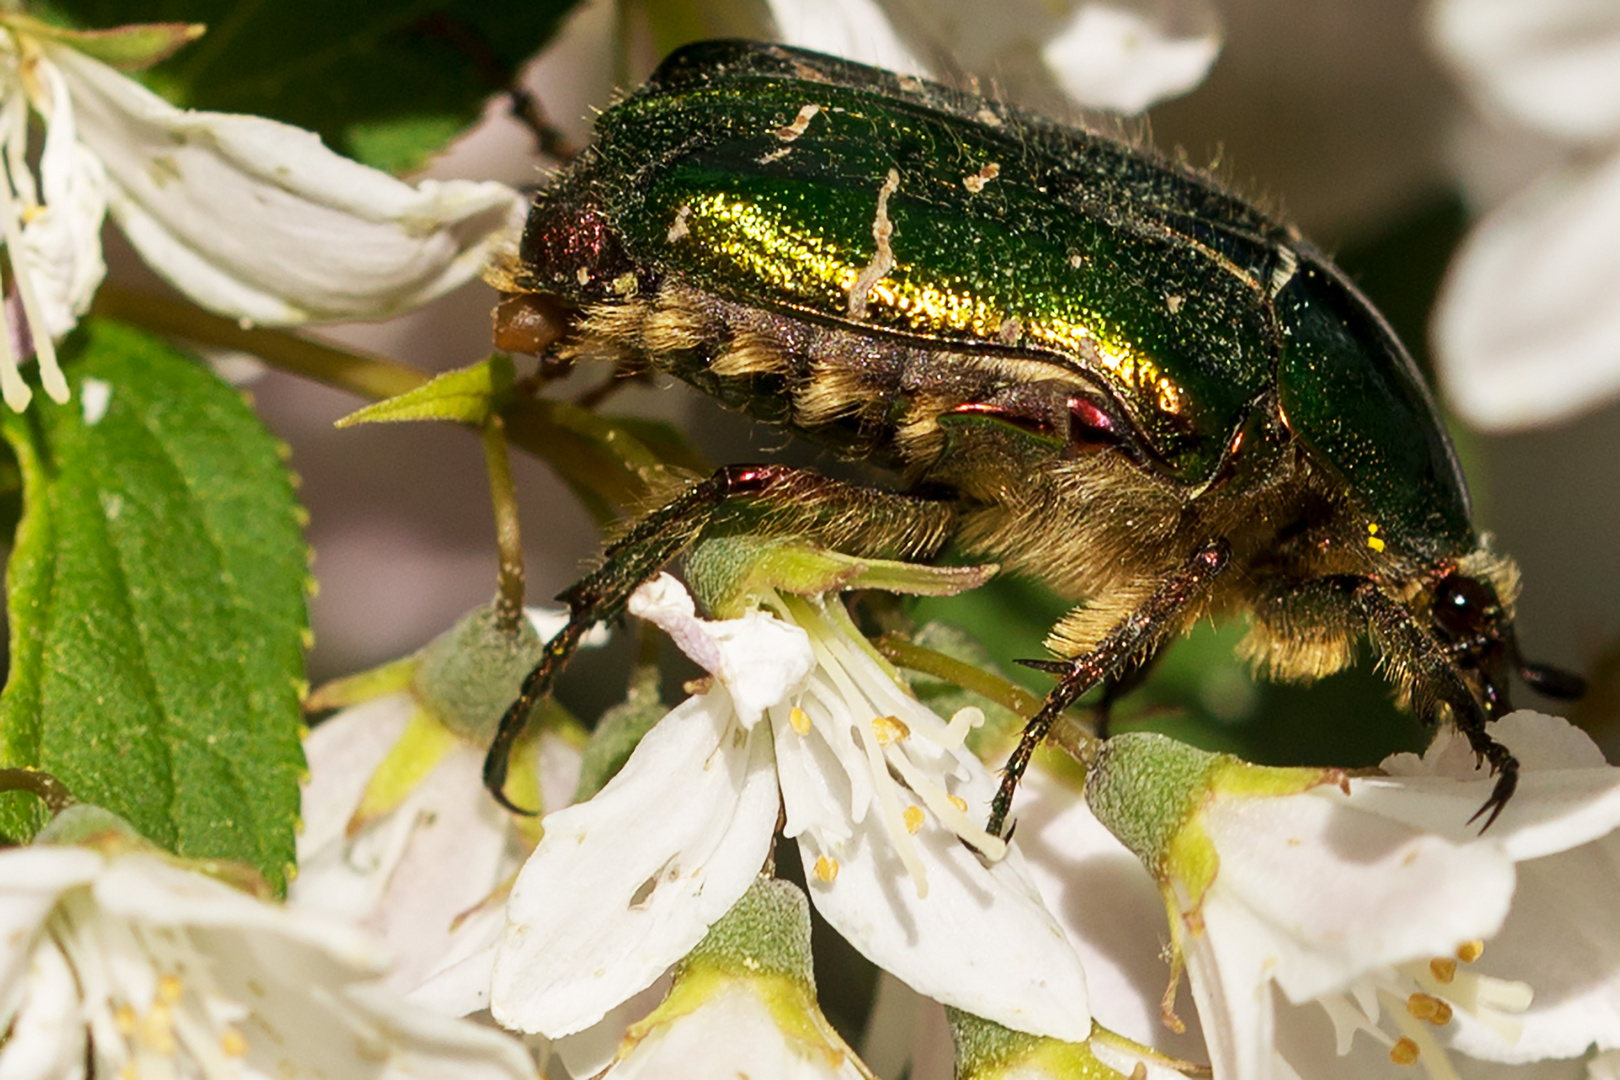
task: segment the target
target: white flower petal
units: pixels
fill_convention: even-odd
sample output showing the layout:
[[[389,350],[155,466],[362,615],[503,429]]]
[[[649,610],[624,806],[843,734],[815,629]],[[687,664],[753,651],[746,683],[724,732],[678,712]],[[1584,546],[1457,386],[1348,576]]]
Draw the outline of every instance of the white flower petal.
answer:
[[[105,65],[63,46],[45,44],[47,54],[63,72],[75,101],[81,139],[101,158],[114,185],[109,204],[122,229],[149,264],[205,308],[264,325],[291,325],[314,319],[377,319],[421,304],[475,277],[495,251],[513,241],[525,215],[526,200],[500,184],[429,180],[413,186],[332,153],[311,133],[262,118],[180,110]]]
[[[684,702],[649,732],[614,779],[594,799],[545,817],[545,837],[520,874],[508,905],[508,929],[494,968],[492,1011],[501,1024],[555,1038],[587,1028],[686,954],[746,890],[766,858],[780,803],[769,734],[761,729],[747,735],[736,722],[727,693],[713,692]]]
[[[630,1025],[644,1018],[656,1008],[668,994],[672,981],[667,975],[657,980],[650,986],[608,1012],[601,1021],[579,1033],[557,1040],[552,1048],[571,1077],[597,1077],[613,1063]]]
[[[21,229],[21,254],[41,324],[34,332],[58,338],[71,331],[88,307],[107,270],[101,252],[100,232],[107,207],[106,196],[107,179],[101,161],[79,142],[71,102],[59,70],[43,61],[36,71],[49,87],[52,99],[39,166],[42,206],[24,219]]]
[[[658,1025],[605,1075],[604,1080],[711,1080],[719,1076],[787,1080],[860,1080],[870,1077],[847,1052],[837,1054],[799,1038],[788,1038],[768,1003],[739,980],[720,988],[692,1012]]]
[[[441,958],[439,966],[423,980],[405,994],[406,1000],[444,1016],[455,1017],[468,1016],[489,1009],[491,980],[495,956],[505,928],[506,918],[504,905],[491,903],[467,914],[459,927],[450,950]]]
[[[376,975],[387,969],[387,954],[372,937],[345,923],[303,911],[291,919],[285,909],[258,901],[218,881],[177,867],[156,855],[132,854],[111,860],[91,885],[96,906],[111,915],[159,926],[226,928],[236,932],[261,930],[280,939],[280,947],[290,952],[324,955],[350,968]],[[297,965],[291,956],[281,958],[289,970]]]
[[[0,850],[0,942],[5,946],[0,951],[0,1007],[4,1005],[27,960],[27,944],[35,935],[63,891],[90,882],[102,867],[102,859],[94,852],[77,847],[45,845]]]
[[[515,873],[523,857],[509,814],[485,794],[482,783],[483,752],[469,745],[452,750],[419,785],[393,816],[407,823],[409,843],[384,880],[388,891],[383,904],[364,924],[386,942],[397,959],[385,982],[400,992],[411,990],[442,965],[465,928],[458,921],[490,900],[491,894]]]
[[[911,75],[928,76],[928,69],[916,59],[896,34],[883,10],[871,0],[766,0],[784,43]]]
[[[1082,3],[1066,27],[1044,45],[1041,56],[1065,92],[1080,105],[1139,114],[1156,102],[1188,92],[1202,81],[1221,48],[1221,35],[1214,30],[1196,37],[1170,37],[1152,20],[1134,11],[1103,3]]]
[[[741,724],[750,730],[770,707],[784,700],[798,688],[815,665],[807,634],[800,628],[762,611],[751,611],[739,619],[712,621],[696,618],[693,600],[681,584],[668,574],[662,574],[634,592],[627,607],[631,614],[654,623],[666,632],[690,658],[715,676],[730,692]]]
[[[0,1044],[0,1075],[9,1080],[77,1075],[87,1067],[97,1076],[142,1075],[185,1077],[341,1076],[361,1080],[476,1077],[480,1080],[533,1080],[535,1068],[519,1043],[489,1028],[434,1016],[401,1002],[370,978],[379,966],[379,949],[351,927],[255,899],[164,857],[142,851],[102,857],[89,850],[46,846],[0,854],[4,871],[33,868],[36,887],[76,880],[88,859],[98,868],[94,877],[60,893],[48,919],[49,934],[8,943],[29,956],[30,977],[22,993],[6,995],[24,1011],[0,1019],[8,1034]]]
[[[0,1080],[80,1080],[85,1074],[84,1033],[85,1025],[74,975],[59,949],[50,946],[33,950],[31,957],[26,949],[15,950],[16,958],[29,960],[25,983],[21,988],[15,1013],[0,999],[0,1029],[6,1030],[6,1038],[0,1046]]]
[[[303,742],[310,775],[303,787],[301,814],[303,828],[298,838],[298,857],[301,870],[292,887],[295,894],[302,888],[303,865],[323,850],[344,842],[347,827],[372,776],[404,731],[415,708],[414,698],[402,691],[346,708],[313,728]]]
[[[1205,812],[1206,826],[1220,854],[1220,871],[1201,908],[1208,935],[1226,964],[1239,952],[1255,956],[1291,1000],[1302,1003],[1343,986],[1364,971],[1410,960],[1450,954],[1459,942],[1491,937],[1506,917],[1514,886],[1513,863],[1497,846],[1485,844],[1458,845],[1360,807],[1360,792],[1381,781],[1354,781],[1351,797],[1327,786],[1292,797],[1218,799]]]
[[[1506,1042],[1485,1025],[1460,1012],[1455,1047],[1472,1056],[1517,1063],[1583,1054],[1594,1041],[1601,1050],[1620,1048],[1620,921],[1615,899],[1620,893],[1620,838],[1612,835],[1571,851],[1520,863],[1513,908],[1499,933],[1487,943],[1482,958],[1470,967],[1482,974],[1528,983],[1536,994],[1528,1010],[1516,1016],[1524,1027],[1517,1041]]]
[[[1571,140],[1601,140],[1620,135],[1620,10],[1609,0],[1439,0],[1430,8],[1430,31],[1440,51],[1487,100],[1517,119]]]
[[[1620,768],[1608,766],[1591,738],[1564,719],[1525,711],[1506,716],[1492,725],[1492,734],[1520,758],[1522,769],[1516,792],[1492,827],[1482,835],[1468,820],[1493,790],[1495,779],[1476,760],[1464,737],[1448,729],[1439,733],[1421,760],[1410,754],[1397,755],[1385,761],[1384,770],[1401,779],[1399,783],[1367,781],[1358,797],[1361,806],[1460,842],[1482,841],[1497,844],[1516,862],[1565,851],[1607,835],[1620,826]]]
[[[535,1066],[519,1041],[483,1025],[447,1018],[403,1002],[377,984],[354,986],[345,991],[346,1003],[380,1035],[386,1033],[411,1047],[408,1061],[399,1054],[381,1068],[365,1059],[375,1048],[355,1039],[356,1068],[346,1073],[340,1061],[314,1075],[349,1076],[373,1075],[393,1080],[535,1080]]]
[[[1084,965],[1094,1019],[1106,1028],[1155,1049],[1189,1059],[1203,1056],[1197,1016],[1191,1008],[1181,1012],[1190,1033],[1177,1036],[1161,1020],[1161,999],[1170,971],[1164,952],[1167,938],[1161,892],[1139,859],[1097,820],[1083,800],[1037,766],[1026,775],[1014,813],[1017,840],[1036,884]]]
[[[881,809],[872,806],[847,840],[824,837],[812,826],[798,837],[812,898],[821,915],[867,957],[924,995],[1018,1030],[1073,1041],[1084,1041],[1092,1027],[1085,976],[1060,927],[1044,906],[1022,857],[1014,847],[1003,860],[987,865],[951,832],[929,819],[913,838],[930,886],[926,899],[918,899],[882,820]],[[974,785],[956,790],[969,803],[969,815],[984,820],[994,784],[981,768]],[[823,856],[837,867],[831,881],[812,870]]]
[[[1439,371],[1450,400],[1468,421],[1487,430],[1506,430],[1545,422],[1593,409],[1620,392],[1620,364],[1613,344],[1620,339],[1620,209],[1620,154],[1593,167],[1552,174],[1489,213],[1473,230],[1454,259],[1437,306],[1433,327]]]

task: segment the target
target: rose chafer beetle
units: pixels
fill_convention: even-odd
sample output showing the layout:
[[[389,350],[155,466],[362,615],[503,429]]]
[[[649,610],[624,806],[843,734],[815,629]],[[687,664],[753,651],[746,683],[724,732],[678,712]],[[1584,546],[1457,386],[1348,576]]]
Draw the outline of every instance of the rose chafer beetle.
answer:
[[[800,535],[858,554],[927,559],[947,546],[1039,579],[1080,604],[1049,635],[1056,684],[1008,763],[990,827],[1000,833],[1019,775],[1056,717],[1093,685],[1123,678],[1201,616],[1245,614],[1252,628],[1240,648],[1263,675],[1308,681],[1346,667],[1360,638],[1370,635],[1400,693],[1426,721],[1450,719],[1499,778],[1482,813],[1488,826],[1513,794],[1518,763],[1486,728],[1508,710],[1511,674],[1554,696],[1578,696],[1579,678],[1521,660],[1511,624],[1518,571],[1473,529],[1465,483],[1431,397],[1407,352],[1365,298],[1317,249],[1204,174],[1130,144],[930,83],[783,46],[714,41],[675,52],[644,86],[600,116],[596,141],[534,202],[497,330],[562,364],[590,358],[671,373],[740,410],[897,473],[897,490],[880,490],[781,465],[727,466],[640,519],[608,549],[602,566],[563,594],[572,615],[506,714],[486,763],[485,782],[501,801],[507,755],[529,711],[593,622],[620,615],[630,592],[703,535],[725,529]]]

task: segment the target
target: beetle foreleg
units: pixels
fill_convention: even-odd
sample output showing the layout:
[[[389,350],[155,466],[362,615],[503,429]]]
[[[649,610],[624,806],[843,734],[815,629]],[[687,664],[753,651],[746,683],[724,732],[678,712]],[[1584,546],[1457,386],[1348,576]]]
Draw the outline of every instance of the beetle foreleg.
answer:
[[[1374,582],[1362,579],[1349,585],[1352,602],[1366,617],[1375,636],[1383,644],[1385,654],[1401,667],[1397,675],[1413,682],[1415,708],[1421,718],[1432,721],[1433,702],[1449,705],[1454,726],[1466,737],[1478,760],[1488,763],[1497,780],[1489,797],[1468,821],[1486,817],[1481,832],[1490,827],[1513,794],[1518,780],[1519,763],[1509,750],[1490,735],[1485,726],[1493,714],[1478,698],[1448,645],[1437,639],[1406,607],[1383,592]],[[1496,703],[1500,711],[1506,712],[1505,690]]]
[[[1180,570],[1166,578],[1148,599],[1120,623],[1091,650],[1064,665],[1063,675],[1047,696],[1040,711],[1026,725],[1003,770],[1000,786],[993,800],[987,831],[1000,837],[1015,792],[1033,754],[1057,719],[1070,705],[1100,681],[1126,667],[1132,660],[1151,652],[1174,622],[1174,617],[1204,594],[1230,562],[1230,545],[1222,538],[1200,548]]]
[[[621,616],[632,593],[711,529],[724,526],[776,536],[803,535],[837,548],[855,548],[857,554],[887,553],[915,557],[933,554],[948,535],[951,511],[948,505],[835,480],[804,469],[781,465],[735,465],[721,468],[665,505],[644,515],[606,549],[601,566],[558,596],[569,608],[569,622],[547,643],[540,663],[525,677],[517,697],[503,715],[487,753],[483,771],[484,784],[499,804],[516,813],[533,813],[515,806],[504,796],[509,757],[534,704],[547,693],[591,625]],[[749,515],[733,523],[729,512],[746,507]]]

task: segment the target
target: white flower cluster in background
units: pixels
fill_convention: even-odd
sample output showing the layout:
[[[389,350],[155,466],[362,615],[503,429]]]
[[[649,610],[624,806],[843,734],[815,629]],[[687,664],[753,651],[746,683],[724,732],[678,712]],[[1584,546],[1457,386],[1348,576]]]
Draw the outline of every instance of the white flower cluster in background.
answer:
[[[1605,0],[1435,0],[1428,15],[1434,45],[1482,115],[1459,132],[1457,155],[1465,184],[1485,212],[1455,258],[1434,317],[1433,332],[1438,368],[1448,398],[1466,420],[1484,429],[1507,430],[1551,422],[1596,408],[1620,394],[1620,160],[1620,7]]]
[[[533,1080],[534,1064],[518,1042],[490,1029],[408,1004],[379,984],[390,958],[367,933],[330,918],[265,902],[151,850],[93,808],[78,807],[59,815],[51,830],[80,832],[73,842],[52,843],[48,833],[32,846],[0,851],[0,1073],[9,1080],[87,1080],[92,1077],[173,1077],[177,1080],[341,1077],[380,1080]]]

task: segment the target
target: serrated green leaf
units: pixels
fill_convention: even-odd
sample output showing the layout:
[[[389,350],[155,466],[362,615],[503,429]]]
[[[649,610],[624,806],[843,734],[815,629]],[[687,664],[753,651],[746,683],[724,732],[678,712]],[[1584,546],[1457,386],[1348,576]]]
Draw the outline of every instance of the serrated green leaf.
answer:
[[[577,0],[410,0],[398,3],[369,3],[364,0],[285,0],[271,4],[216,0],[161,0],[136,7],[120,0],[56,0],[50,8],[82,29],[109,27],[135,21],[181,21],[207,24],[207,36],[153,70],[151,84],[187,107],[264,115],[318,132],[329,146],[376,167],[404,171],[420,166],[454,134],[478,120],[486,100],[506,87],[523,64],[549,40]]]
[[[72,400],[59,407],[37,394],[32,409],[0,420],[22,470],[25,508],[7,575],[12,667],[0,704],[0,762],[45,769],[64,781],[79,799],[118,812],[151,840],[183,855],[241,860],[255,865],[278,891],[292,862],[303,758],[299,739],[306,568],[298,508],[276,444],[238,394],[199,364],[132,329],[96,320],[68,348]],[[21,838],[38,825],[37,810],[11,795],[0,806],[0,830]]]
[[[422,386],[363,408],[336,421],[339,428],[365,423],[440,420],[482,425],[491,413],[501,408],[513,382],[514,370],[511,358],[503,354],[496,354],[472,366],[440,374]]]

